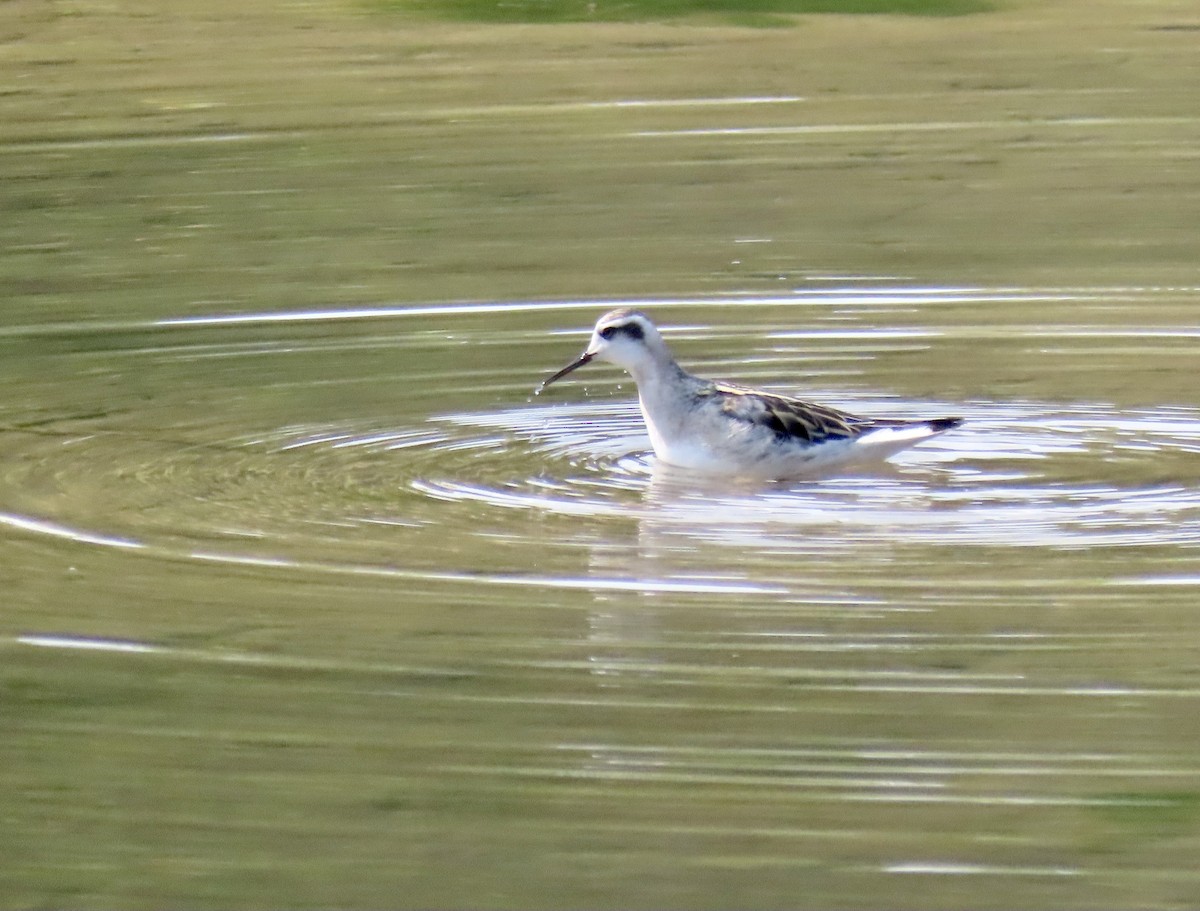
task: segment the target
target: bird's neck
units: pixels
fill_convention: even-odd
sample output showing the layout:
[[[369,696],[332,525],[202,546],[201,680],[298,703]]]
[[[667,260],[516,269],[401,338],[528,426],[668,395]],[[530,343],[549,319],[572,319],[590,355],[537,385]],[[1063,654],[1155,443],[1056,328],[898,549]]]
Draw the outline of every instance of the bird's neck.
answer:
[[[690,375],[680,367],[668,351],[653,352],[653,356],[627,368],[637,385],[640,393],[648,392],[657,396],[686,384],[687,380],[691,379]]]
[[[671,428],[687,411],[687,401],[693,389],[700,381],[681,368],[667,352],[653,361],[644,363],[629,371],[637,385],[641,407],[648,424],[656,426],[664,432],[671,433]]]

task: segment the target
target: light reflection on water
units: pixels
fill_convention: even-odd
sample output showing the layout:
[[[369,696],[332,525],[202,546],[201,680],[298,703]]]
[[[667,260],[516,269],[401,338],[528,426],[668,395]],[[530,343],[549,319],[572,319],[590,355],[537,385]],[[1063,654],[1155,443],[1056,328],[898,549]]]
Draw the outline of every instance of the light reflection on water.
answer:
[[[47,513],[11,508],[10,527],[127,547],[162,545],[160,538],[243,537],[282,557],[292,552],[311,565],[310,547],[338,526],[362,532],[339,565],[397,545],[386,536],[404,529],[403,547],[421,552],[419,537],[465,534],[485,509],[500,535],[508,511],[596,520],[567,532],[567,540],[609,536],[605,522],[633,522],[657,550],[684,553],[700,546],[738,551],[748,566],[787,554],[853,555],[862,546],[1063,548],[1181,546],[1200,540],[1200,501],[1190,457],[1200,451],[1200,423],[1196,410],[1177,403],[1129,408],[1105,401],[907,401],[828,389],[802,393],[860,413],[903,416],[954,411],[967,417],[966,427],[855,475],[762,485],[695,477],[655,464],[628,381],[621,396],[579,397],[573,384],[557,396],[514,406],[438,412],[438,400],[481,399],[479,381],[495,372],[465,369],[437,377],[399,374],[392,381],[432,411],[399,426],[364,420],[248,428],[234,436],[202,426],[187,447],[92,421],[88,431],[56,430],[50,418],[11,438],[24,457],[9,465],[11,489],[49,488]],[[928,357],[928,350],[890,347],[896,340],[933,339],[944,350],[950,331],[925,324],[906,328],[847,325],[837,329],[723,328],[695,318],[734,305],[759,308],[821,307],[831,320],[899,302],[918,308],[1015,300],[1037,311],[1051,301],[1078,316],[1077,304],[1163,299],[1169,306],[1182,292],[1117,289],[943,289],[868,286],[753,300],[653,302],[668,315],[667,334],[709,348],[708,365],[763,375],[790,362],[790,348],[768,357],[753,353],[733,364],[713,355],[767,341],[817,346],[804,357],[810,383],[857,375],[879,355]],[[410,358],[465,342],[462,332],[290,338],[285,335],[312,321],[336,323],[436,317],[452,320],[503,312],[590,313],[612,304],[539,302],[189,317],[123,328],[135,340],[122,354],[137,361],[149,355],[185,371],[197,356],[249,362],[276,345],[281,357],[335,357],[344,351],[387,350],[391,340]],[[100,528],[70,515],[70,503],[89,501],[89,486],[130,485],[137,499],[153,499],[177,485],[198,490],[185,513],[166,513],[167,526],[148,523],[149,511],[121,511],[119,497]],[[971,337],[1026,336],[1078,345],[1094,339],[1191,337],[1187,329],[1109,327],[1081,322],[993,327],[976,320]],[[537,562],[517,538],[511,540],[510,573]],[[509,365],[531,387],[541,365],[527,362]],[[115,328],[80,324],[72,333],[109,335]],[[360,382],[351,377],[308,380],[316,385]],[[158,333],[202,330],[204,336],[164,338]],[[253,341],[241,337],[247,326],[269,334]],[[506,349],[523,352],[521,337],[506,337]],[[691,320],[670,320],[671,310],[686,307]],[[572,333],[550,333],[569,351]],[[1186,471],[1164,478],[1161,465]],[[440,570],[417,561],[405,569]]]
[[[72,336],[71,369],[89,361],[88,337],[103,337],[104,358],[169,375],[147,419],[137,408],[7,411],[1,523],[17,535],[130,553],[144,579],[165,581],[183,564],[330,581],[351,599],[368,583],[434,592],[399,610],[429,616],[483,602],[496,609],[434,657],[255,650],[233,640],[206,647],[105,632],[29,630],[8,645],[210,666],[279,668],[332,675],[356,700],[387,701],[414,713],[535,712],[550,719],[547,736],[528,744],[451,729],[428,768],[467,781],[688,789],[689,800],[730,790],[811,808],[832,802],[847,821],[798,827],[795,813],[713,823],[703,833],[673,822],[597,821],[621,831],[798,839],[859,839],[878,828],[877,807],[1048,812],[1185,812],[1200,773],[1186,752],[1149,749],[1104,732],[1189,713],[1200,693],[1186,665],[1157,658],[1188,653],[1174,626],[1195,601],[1189,554],[1200,541],[1200,409],[1174,399],[1124,404],[1099,396],[907,395],[892,390],[924,369],[965,384],[937,355],[958,345],[1015,341],[1100,378],[1113,359],[1142,357],[1129,342],[1171,346],[1195,333],[1152,317],[1194,292],[1138,289],[938,289],[869,285],[776,297],[643,302],[705,373],[776,384],[803,370],[791,392],[861,413],[900,416],[962,412],[965,426],[870,470],[801,482],[756,484],[697,477],[655,464],[629,382],[601,372],[536,400],[529,394],[545,371],[576,351],[594,314],[616,302],[518,303],[186,317],[145,324],[50,327],[13,333]],[[1095,877],[1100,868],[1079,853],[1062,865],[1035,863],[1040,842],[1010,862],[886,861],[875,870],[905,876]],[[1028,308],[1018,323],[938,321],[930,311],[1002,302]],[[1133,300],[1144,326],[1105,325],[1106,313]],[[578,732],[579,712],[637,720]],[[263,384],[263,358],[301,365]],[[87,401],[67,377],[46,393]],[[430,682],[462,679],[472,685],[448,691]],[[736,326],[714,319],[736,305]],[[506,316],[501,328],[470,321]]]
[[[755,29],[700,22],[504,27],[417,23],[367,4],[45,4],[3,3],[0,270],[0,762],[6,835],[0,891],[13,904],[55,906],[281,905],[478,907],[1185,908],[1200,906],[1198,517],[1195,29],[1187,2],[1008,4],[965,18],[807,16],[789,29]],[[650,456],[629,380],[600,365],[536,400],[533,386],[579,351],[597,314],[622,303],[650,309],[688,367],[873,415],[967,414],[967,425],[876,470],[755,487],[665,472]]]

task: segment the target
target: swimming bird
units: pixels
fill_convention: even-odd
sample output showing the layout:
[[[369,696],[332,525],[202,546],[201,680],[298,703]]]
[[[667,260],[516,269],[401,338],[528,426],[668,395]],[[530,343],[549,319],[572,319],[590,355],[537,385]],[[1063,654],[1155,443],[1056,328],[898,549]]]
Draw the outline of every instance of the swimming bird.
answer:
[[[696,377],[679,366],[650,317],[638,310],[623,308],[610,311],[598,319],[588,345],[580,356],[544,381],[536,393],[597,358],[626,369],[635,381],[645,425],[657,458],[666,464],[709,473],[782,480],[820,472],[845,465],[883,460],[906,448],[961,425],[962,417],[907,420],[862,417],[775,393]]]

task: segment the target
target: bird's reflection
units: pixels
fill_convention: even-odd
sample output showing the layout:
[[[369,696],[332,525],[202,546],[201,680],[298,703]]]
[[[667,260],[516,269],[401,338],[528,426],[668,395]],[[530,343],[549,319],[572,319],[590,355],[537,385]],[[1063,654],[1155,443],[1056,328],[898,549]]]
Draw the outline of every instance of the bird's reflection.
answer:
[[[635,584],[620,591],[598,585],[588,620],[589,655],[594,674],[608,687],[662,678],[668,668],[672,634],[663,617],[677,615],[691,603],[711,607],[737,603],[730,600],[778,595],[779,587],[755,582],[737,566],[737,554],[771,545],[770,518],[759,497],[778,486],[769,483],[701,474],[650,460],[646,464],[651,473],[640,502],[631,510],[637,519],[625,540],[611,536],[590,551],[589,571],[597,579],[625,578]]]
[[[677,676],[670,672],[670,651],[681,647],[674,629],[695,619],[693,610],[733,611],[743,624],[750,612],[776,618],[784,601],[806,596],[792,591],[793,580],[807,578],[803,562],[822,560],[830,544],[843,539],[846,519],[837,509],[884,485],[894,492],[904,481],[902,472],[889,464],[877,465],[857,476],[844,473],[777,482],[702,474],[661,463],[650,457],[644,465],[650,476],[639,503],[630,508],[635,520],[625,538],[609,535],[589,552],[589,573],[598,580],[625,579],[632,584],[618,590],[598,584],[587,624],[592,670],[607,687]],[[859,523],[869,522],[877,507],[858,505]],[[853,597],[853,592],[825,590],[822,597]],[[929,494],[924,485],[915,485],[910,495],[922,499]],[[786,573],[763,572],[786,559]]]

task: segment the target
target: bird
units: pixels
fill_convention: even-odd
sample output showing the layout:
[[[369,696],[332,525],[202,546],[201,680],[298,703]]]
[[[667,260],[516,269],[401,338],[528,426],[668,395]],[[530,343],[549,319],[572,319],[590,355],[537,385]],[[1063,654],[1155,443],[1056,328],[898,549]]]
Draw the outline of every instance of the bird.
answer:
[[[780,481],[886,459],[902,450],[962,425],[961,416],[913,420],[863,417],[777,393],[697,377],[679,366],[654,322],[642,311],[619,307],[599,317],[584,353],[541,383],[535,395],[595,359],[607,361],[626,370],[636,382],[642,416],[657,460],[671,466],[712,474]]]

